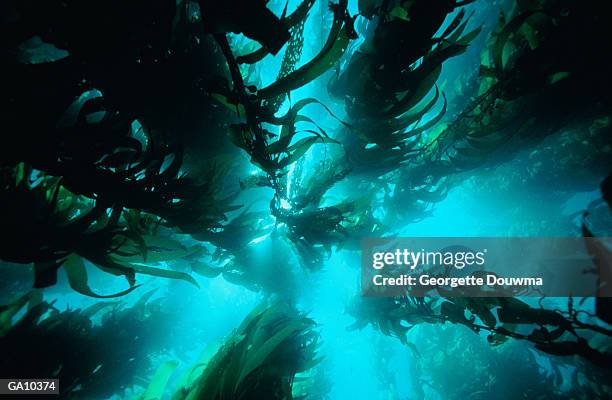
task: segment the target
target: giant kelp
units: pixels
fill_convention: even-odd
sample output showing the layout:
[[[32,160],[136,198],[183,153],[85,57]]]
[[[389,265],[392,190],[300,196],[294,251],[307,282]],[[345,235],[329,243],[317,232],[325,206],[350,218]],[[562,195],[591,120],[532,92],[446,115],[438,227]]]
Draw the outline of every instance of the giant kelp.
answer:
[[[602,77],[595,71],[607,69],[608,60],[601,60],[600,53],[609,47],[609,41],[602,39],[606,28],[597,10],[575,2],[559,2],[537,1],[518,3],[509,16],[502,15],[497,29],[491,36],[482,57],[478,92],[469,106],[428,145],[428,159],[438,159],[443,165],[440,171],[445,174],[473,169],[481,165],[493,163],[491,155],[497,154],[496,160],[503,160],[527,143],[531,144],[563,129],[582,129],[602,118],[608,118],[610,111],[609,96],[598,89],[606,86],[606,77]]]
[[[240,325],[225,341],[212,356],[205,352],[202,360],[187,374],[172,399],[294,399],[293,387],[296,376],[312,369],[319,362],[316,356],[318,335],[314,328],[316,323],[285,304],[276,302],[268,304],[263,303],[250,312]],[[165,388],[153,381],[144,398],[161,398]],[[171,365],[162,365],[159,369],[170,370]],[[301,390],[307,385],[302,381]]]
[[[295,244],[297,253],[305,260],[304,265],[310,267],[320,264],[320,252],[312,246],[329,246],[339,241],[332,238],[343,234],[340,222],[346,218],[337,207],[303,209],[307,204],[289,209],[281,204],[288,201],[286,191],[288,183],[287,168],[296,162],[316,143],[340,145],[333,139],[312,119],[301,113],[304,108],[313,104],[321,104],[318,100],[311,98],[302,99],[291,106],[283,116],[273,115],[282,101],[281,96],[310,82],[326,71],[338,61],[346,49],[350,39],[355,38],[353,19],[347,12],[347,1],[329,5],[334,18],[325,44],[316,56],[297,69],[293,67],[299,55],[299,50],[290,47],[284,60],[277,80],[264,88],[246,86],[238,66],[238,61],[225,37],[216,37],[226,57],[233,85],[232,92],[219,93],[219,98],[223,103],[236,108],[238,114],[245,122],[230,125],[229,136],[233,143],[248,153],[252,162],[266,174],[266,178],[257,178],[255,186],[270,186],[275,192],[271,205],[271,213],[278,221],[289,227],[288,239]],[[309,123],[315,127],[300,132],[296,127],[298,123]],[[265,128],[264,124],[281,127],[278,135]],[[309,136],[294,140],[299,133],[305,133]],[[323,105],[332,116],[331,111]]]
[[[421,133],[434,126],[444,114],[446,100],[437,115],[424,122],[423,118],[440,101],[441,93],[435,86],[445,61],[464,52],[472,39],[479,33],[481,29],[465,32],[469,19],[462,9],[440,37],[434,37],[447,15],[462,4],[451,1],[438,1],[433,3],[409,2],[400,5],[395,2],[364,2],[361,7],[376,10],[371,12],[362,10],[367,15],[378,17],[372,37],[368,37],[360,50],[354,53],[347,67],[328,84],[331,92],[345,101],[347,113],[351,116],[354,125],[359,126],[357,138],[350,141],[350,153],[356,167],[371,176],[381,176],[396,169],[418,153],[415,148]],[[434,95],[427,97],[434,90]]]
[[[415,398],[423,399],[436,394],[449,399],[471,398],[476,399],[484,399],[493,397],[502,399],[523,398],[585,399],[606,397],[609,385],[599,383],[604,381],[609,372],[595,371],[581,366],[572,372],[572,387],[567,388],[564,376],[573,363],[565,364],[561,358],[552,356],[544,357],[535,354],[526,344],[514,341],[504,346],[490,347],[467,329],[454,329],[449,327],[423,326],[415,332],[413,337],[418,340],[421,357],[414,357],[410,361],[416,376],[410,376],[416,387]],[[448,365],[469,365],[469,368],[456,368],[449,374]],[[425,353],[434,355],[426,358]],[[550,369],[544,367],[550,362]],[[577,378],[581,374],[580,385]],[[515,367],[520,364],[520,368]]]
[[[98,303],[86,308],[59,310],[51,303],[43,301],[41,292],[31,292],[13,302],[0,308],[0,347],[4,356],[0,365],[2,375],[26,378],[32,376],[45,376],[61,380],[60,398],[104,398],[123,393],[141,382],[138,374],[152,369],[152,354],[169,350],[172,328],[168,312],[162,309],[158,301],[149,299],[154,292],[145,293],[132,307],[122,307],[115,303]],[[100,322],[94,322],[94,318],[99,318]]]
[[[87,285],[87,272],[82,259],[87,260],[106,272],[124,276],[130,287],[114,296],[128,293],[136,287],[136,273],[183,279],[198,284],[187,274],[145,265],[147,261],[152,264],[188,256],[201,251],[198,247],[187,248],[178,242],[146,234],[142,227],[135,227],[132,214],[131,224],[121,218],[121,208],[112,207],[109,214],[103,201],[98,200],[91,203],[65,189],[58,179],[38,174],[23,164],[14,169],[5,168],[2,197],[3,219],[13,233],[11,240],[3,242],[2,253],[4,259],[18,263],[34,263],[35,275],[34,287],[48,287],[57,281],[57,269],[64,265],[72,287],[81,293],[98,297]]]
[[[440,323],[449,322],[466,326],[477,333],[482,331],[487,332],[487,340],[493,345],[499,345],[510,338],[524,340],[533,343],[536,349],[552,355],[582,357],[600,367],[609,368],[611,355],[606,347],[598,348],[601,343],[595,336],[600,335],[608,337],[612,334],[608,329],[580,318],[584,311],[576,310],[570,297],[566,311],[545,309],[541,306],[532,306],[517,298],[444,298],[440,300],[405,297],[407,298],[357,299],[350,309],[357,319],[354,328],[361,328],[368,324],[372,324],[383,333],[397,338],[407,344],[407,332],[416,325],[424,323]]]
[[[437,2],[390,2],[370,1],[359,3],[361,14],[369,19],[364,42],[352,55],[346,66],[330,79],[328,86],[330,93],[343,101],[351,126],[342,133],[342,142],[347,150],[352,171],[349,180],[370,186],[371,192],[382,191],[388,219],[393,220],[394,210],[401,210],[401,217],[416,221],[425,216],[428,204],[443,199],[447,190],[441,176],[434,175],[436,159],[426,165],[427,173],[419,173],[423,151],[423,134],[438,125],[446,113],[447,103],[445,95],[436,85],[445,62],[465,52],[469,44],[480,32],[481,28],[467,30],[471,18],[462,7],[470,2],[441,1]],[[446,18],[454,12],[453,20],[443,31],[437,34]],[[384,223],[373,220],[369,230]],[[382,203],[370,204],[370,214]],[[393,207],[397,203],[402,207]]]
[[[186,14],[187,3],[177,6],[161,1],[148,8],[149,14],[139,13],[142,4],[100,6],[94,9],[84,8],[76,3],[48,3],[41,9],[30,3],[11,4],[18,25],[4,25],[6,44],[15,46],[25,36],[36,34],[45,41],[68,51],[64,58],[42,63],[17,57],[10,51],[3,53],[13,76],[6,80],[3,119],[7,125],[28,132],[32,135],[16,135],[11,147],[3,146],[2,158],[3,174],[9,183],[3,185],[3,211],[15,232],[14,241],[4,248],[3,259],[25,263],[36,262],[36,286],[43,287],[55,283],[55,272],[70,254],[79,254],[108,272],[126,276],[132,289],[135,284],[135,272],[178,277],[194,281],[186,275],[147,266],[147,249],[162,249],[159,243],[164,240],[130,230],[123,213],[144,213],[157,216],[163,225],[174,227],[189,234],[220,230],[226,213],[236,208],[227,204],[232,198],[220,192],[222,169],[213,162],[188,176],[184,170],[184,148],[177,135],[168,134],[168,121],[159,119],[155,109],[169,110],[174,95],[191,99],[190,107],[203,102],[204,95],[193,92],[192,86],[209,68],[201,61],[207,45],[196,45],[190,40],[192,23]],[[205,68],[190,74],[171,74],[182,82],[171,83],[167,90],[157,87],[155,95],[144,89],[160,74],[170,73],[188,59]],[[112,36],[104,22],[116,14],[124,15],[125,20],[114,20]],[[160,27],[143,36],[133,33],[151,24]],[[94,24],[82,25],[85,15],[98,11]],[[83,270],[76,259],[70,270],[79,272],[78,281],[83,282]],[[168,247],[176,255],[185,248],[175,242]],[[48,25],[51,20],[62,22],[60,29]],[[148,257],[151,263],[164,261],[163,257]],[[131,37],[130,41],[120,41],[121,36]],[[40,207],[40,212],[32,212],[32,206]],[[42,250],[27,251],[31,245]],[[57,200],[64,205],[56,208]]]

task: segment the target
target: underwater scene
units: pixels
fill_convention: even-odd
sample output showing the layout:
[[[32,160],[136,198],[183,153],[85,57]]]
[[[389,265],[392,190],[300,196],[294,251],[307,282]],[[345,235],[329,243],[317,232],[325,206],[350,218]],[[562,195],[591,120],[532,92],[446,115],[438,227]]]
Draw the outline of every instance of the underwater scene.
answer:
[[[612,248],[602,240],[612,237],[612,44],[607,2],[571,0],[4,0],[0,5],[1,78],[0,215],[0,398],[274,400],[612,399]],[[552,296],[516,291],[501,297],[461,296],[451,290],[423,297],[406,290],[392,296],[364,296],[361,284],[362,240],[394,237],[573,238],[589,241],[590,267],[583,274],[597,274],[597,294]],[[54,379],[43,388],[29,381]],[[521,264],[520,251],[511,261]]]

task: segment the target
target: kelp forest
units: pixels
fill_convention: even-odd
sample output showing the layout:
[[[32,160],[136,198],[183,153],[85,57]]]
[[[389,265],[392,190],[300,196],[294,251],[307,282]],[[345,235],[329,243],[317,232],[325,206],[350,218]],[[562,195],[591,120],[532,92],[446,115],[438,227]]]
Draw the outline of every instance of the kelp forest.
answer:
[[[360,245],[362,238],[452,236],[591,238],[592,272],[599,271],[602,288],[612,284],[609,247],[596,239],[612,236],[612,43],[605,2],[570,0],[6,0],[1,3],[0,214],[0,378],[59,378],[59,399],[172,399],[235,400],[607,399],[612,398],[612,299],[605,297],[527,297],[518,292],[508,297],[418,297],[409,292],[393,297],[365,297],[360,292]]]

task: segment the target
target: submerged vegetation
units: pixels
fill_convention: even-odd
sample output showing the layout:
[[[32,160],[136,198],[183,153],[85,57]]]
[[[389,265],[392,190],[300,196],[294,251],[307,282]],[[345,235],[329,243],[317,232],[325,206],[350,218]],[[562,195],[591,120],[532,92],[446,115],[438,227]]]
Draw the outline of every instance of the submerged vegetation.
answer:
[[[576,192],[599,190],[602,198],[560,222],[537,217],[537,226],[522,227],[521,235],[556,235],[545,228],[558,225],[563,236],[610,237],[612,149],[610,77],[612,49],[603,4],[568,0],[508,0],[495,4],[472,0],[246,1],[172,0],[80,2],[76,0],[8,1],[2,5],[2,98],[0,118],[6,137],[0,149],[0,216],[5,234],[0,243],[3,276],[0,339],[2,377],[58,377],[63,398],[135,397],[149,399],[170,395],[177,399],[324,399],[334,380],[320,364],[322,354],[316,322],[301,311],[302,283],[336,267],[327,261],[338,254],[354,254],[362,238],[400,234],[405,227],[427,219],[452,190],[469,184],[512,199],[519,213],[538,201],[524,196],[547,191],[556,207],[548,215],[559,216],[562,204]],[[612,394],[610,383],[612,303],[606,298],[589,299],[455,298],[451,292],[436,300],[406,295],[394,298],[356,298],[346,306],[357,330],[369,326],[411,349],[411,398],[463,398],[490,398],[504,389],[492,380],[519,359],[526,366],[524,389],[507,398],[609,398]],[[202,291],[219,278],[266,297],[219,346],[210,347],[194,366],[186,352],[204,348],[198,337],[177,351],[173,313],[165,296],[153,300],[147,286],[185,282]],[[455,385],[451,392],[442,369],[445,363],[467,364],[466,348],[477,348],[478,339],[488,344],[477,362],[481,391]],[[92,299],[114,298],[82,308],[59,307],[51,300],[64,278],[71,290]],[[606,272],[609,250],[603,245],[589,249],[597,269]],[[443,352],[426,365],[420,353],[437,351]],[[601,274],[602,290],[611,284],[609,272]],[[178,384],[174,378],[182,367],[185,377]],[[410,335],[421,326],[431,333]],[[449,75],[449,65],[462,71]],[[537,367],[545,359],[549,369]]]
[[[84,309],[74,309],[59,310],[51,303],[42,301],[41,292],[33,291],[0,310],[1,333],[0,344],[4,355],[0,369],[2,376],[54,376],[62,382],[60,389],[61,398],[107,398],[116,393],[121,394],[138,384],[142,385],[143,378],[138,376],[155,368],[150,357],[152,352],[168,351],[169,340],[172,330],[167,314],[156,301],[148,301],[153,292],[146,293],[133,306],[120,308],[118,303],[106,302],[98,303]],[[130,372],[126,373],[126,365]]]
[[[286,305],[277,303],[267,306],[263,304],[252,311],[237,329],[209,360],[205,354],[201,364],[189,372],[185,383],[173,397],[177,399],[222,399],[226,398],[239,399],[293,399],[295,375],[307,371],[316,365],[317,333],[313,331],[314,321],[300,315]]]

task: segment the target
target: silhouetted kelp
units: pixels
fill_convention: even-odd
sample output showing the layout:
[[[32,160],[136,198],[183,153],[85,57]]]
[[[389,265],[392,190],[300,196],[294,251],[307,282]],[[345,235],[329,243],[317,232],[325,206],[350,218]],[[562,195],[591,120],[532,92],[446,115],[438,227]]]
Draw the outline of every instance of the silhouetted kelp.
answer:
[[[37,174],[21,164],[14,170],[5,170],[1,200],[4,221],[13,233],[10,240],[4,241],[2,246],[3,258],[9,261],[20,263],[35,263],[35,287],[46,287],[56,283],[58,267],[64,265],[72,287],[81,293],[96,297],[105,297],[92,292],[87,283],[87,273],[81,257],[91,262],[105,272],[125,276],[130,286],[124,291],[110,296],[123,295],[136,288],[135,274],[140,273],[186,280],[198,286],[194,279],[184,273],[145,265],[187,257],[203,251],[199,246],[188,247],[161,235],[154,236],[143,230],[142,224],[135,226],[136,212],[126,214],[127,218],[121,219],[121,207],[107,207],[102,199],[97,199],[94,205],[66,190],[58,179],[44,176],[33,177]]]
[[[532,351],[527,343],[517,341],[509,342],[502,346],[490,347],[482,346],[481,338],[473,334],[467,329],[436,326],[426,326],[416,333],[420,355],[410,358],[410,379],[413,383],[414,399],[423,399],[435,393],[447,399],[461,399],[465,398],[480,399],[494,398],[509,399],[515,398],[572,399],[606,398],[610,385],[599,383],[609,381],[610,371],[596,370],[586,362],[552,356],[545,357]],[[449,372],[449,365],[462,365],[466,368],[453,368]],[[542,367],[549,364],[549,368]]]
[[[600,55],[610,50],[610,42],[604,38],[606,29],[597,7],[570,1],[548,1],[520,2],[509,17],[502,15],[498,27],[491,37],[482,57],[484,61],[478,79],[479,89],[470,105],[428,145],[427,162],[440,159],[441,167],[436,173],[448,174],[473,169],[486,163],[490,165],[503,161],[518,148],[540,141],[544,137],[568,128],[582,129],[600,118],[609,118],[611,107],[607,91],[601,89],[608,86],[608,76],[604,71],[609,69],[609,59]],[[609,122],[603,128],[609,133]]]
[[[154,369],[152,355],[169,350],[172,327],[169,313],[161,308],[157,300],[149,301],[153,292],[146,293],[132,306],[121,309],[117,303],[98,303],[86,308],[60,311],[51,303],[43,302],[41,292],[30,292],[15,302],[0,308],[0,345],[3,355],[0,365],[0,374],[20,378],[28,378],[32,376],[43,376],[60,379],[60,398],[107,398],[115,394],[124,395],[126,390],[142,384],[142,374]],[[93,317],[101,319],[98,323],[93,321]]]

